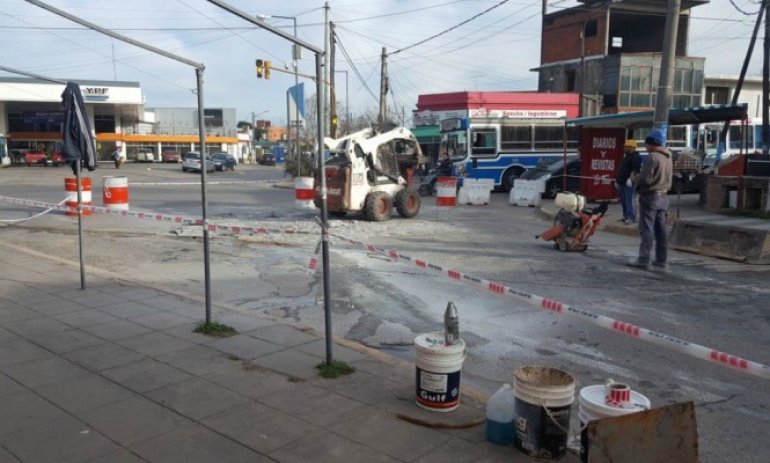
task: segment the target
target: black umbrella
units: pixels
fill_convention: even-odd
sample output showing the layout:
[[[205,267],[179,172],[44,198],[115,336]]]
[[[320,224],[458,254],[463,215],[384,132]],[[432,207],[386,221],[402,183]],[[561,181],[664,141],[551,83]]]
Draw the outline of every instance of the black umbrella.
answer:
[[[85,289],[85,273],[83,253],[82,212],[81,166],[85,166],[90,172],[96,169],[96,152],[94,139],[88,119],[79,85],[73,82],[68,82],[62,95],[62,103],[64,112],[63,139],[63,150],[65,160],[71,163],[73,172],[76,176],[77,190],[79,251],[81,282],[81,289]]]
[[[62,102],[64,113],[63,140],[63,149],[65,161],[71,162],[74,174],[78,176],[77,163],[79,159],[90,172],[96,168],[96,153],[95,144],[79,85],[73,82],[68,82],[62,96]]]

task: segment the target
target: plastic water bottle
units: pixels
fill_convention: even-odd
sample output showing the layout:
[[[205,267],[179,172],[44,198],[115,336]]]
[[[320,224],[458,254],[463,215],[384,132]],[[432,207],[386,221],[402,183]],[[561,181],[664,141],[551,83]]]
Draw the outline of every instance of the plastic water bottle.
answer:
[[[514,432],[515,396],[510,384],[506,383],[491,396],[487,403],[486,418],[486,436],[487,440],[493,443],[501,445],[508,445],[513,442]]]

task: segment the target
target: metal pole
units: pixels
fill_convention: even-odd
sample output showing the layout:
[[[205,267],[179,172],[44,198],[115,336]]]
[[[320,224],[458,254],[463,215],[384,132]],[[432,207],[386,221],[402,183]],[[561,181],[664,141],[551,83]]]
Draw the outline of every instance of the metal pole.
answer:
[[[384,132],[384,128],[387,117],[387,103],[386,98],[388,87],[387,78],[387,56],[386,47],[382,47],[381,60],[381,75],[379,115],[378,122],[380,132]]]
[[[762,3],[765,11],[765,26],[763,43],[764,47],[763,74],[762,114],[763,118],[762,127],[762,151],[763,155],[768,155],[770,151],[770,84],[768,81],[770,78],[770,23],[768,20],[770,17],[770,1],[766,0]]]
[[[330,21],[329,25],[330,33],[330,51],[329,64],[330,62],[329,77],[330,104],[329,125],[329,133],[331,138],[337,138],[337,106],[336,101],[337,95],[335,69],[335,46],[334,23]]]
[[[322,100],[317,97],[317,117],[318,125],[317,129],[319,166],[321,183],[321,212],[322,234],[322,259],[324,302],[325,332],[326,350],[326,361],[327,365],[332,363],[333,359],[332,352],[332,328],[330,296],[331,298],[329,249],[327,194],[324,153],[323,137],[324,131],[323,127],[324,123],[324,119],[322,111]],[[322,59],[321,54],[316,53],[316,90],[318,95],[323,91],[324,83],[322,82],[321,61]]]
[[[294,142],[295,158],[298,166],[297,175],[299,178],[301,175],[301,166],[302,152],[301,147],[299,125],[297,125],[299,120],[299,101],[295,101],[295,113],[294,124],[295,144]],[[296,45],[293,45],[293,58],[295,85],[295,91],[297,96],[299,95],[298,90],[299,81],[298,80],[298,62],[299,58],[298,54],[299,50]],[[296,17],[292,17],[294,28],[294,37],[297,38],[297,22]]]
[[[347,129],[348,131],[352,131],[352,129],[350,123],[350,118],[349,95],[349,90],[348,71],[344,71],[346,76],[346,111],[346,121]]]
[[[82,197],[81,174],[81,158],[76,161],[77,166],[76,171],[77,194],[78,231],[79,258],[80,268],[81,290],[86,290],[86,282],[84,262],[83,237],[82,222]]]
[[[669,0],[664,35],[663,51],[661,59],[661,65],[660,76],[657,91],[656,103],[653,122],[653,128],[661,130],[665,136],[667,132],[668,124],[668,113],[671,103],[672,86],[674,77],[674,69],[681,0]]]
[[[203,69],[196,67],[196,75],[198,107],[199,136],[201,148],[201,198],[203,227],[204,265],[205,309],[205,321],[207,324],[211,323],[211,293],[209,235],[207,217],[206,159],[207,158],[205,124],[203,94]]]
[[[29,72],[15,69],[0,65],[0,70],[11,73],[22,75],[33,78],[54,83],[66,85],[67,83],[66,81],[54,79],[44,76]]]
[[[289,144],[290,149],[289,153],[291,153],[291,148],[293,148],[291,140],[291,131],[290,108],[290,90],[286,90],[286,103],[287,125],[287,141]],[[301,176],[300,175],[300,169],[298,159],[297,162],[297,177]]]
[[[329,16],[329,4],[327,0],[324,5],[324,42],[323,65],[323,82],[329,82],[329,61],[330,53],[329,55],[330,39]],[[323,104],[323,112],[320,114],[326,119],[328,112],[328,105],[326,92],[324,93]],[[329,135],[329,128],[325,127],[324,132],[325,135]]]

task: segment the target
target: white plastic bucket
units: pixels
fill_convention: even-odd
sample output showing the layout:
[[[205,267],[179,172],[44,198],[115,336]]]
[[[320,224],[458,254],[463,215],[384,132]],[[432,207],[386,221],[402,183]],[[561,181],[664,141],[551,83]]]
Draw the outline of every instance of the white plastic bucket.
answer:
[[[415,339],[416,369],[416,404],[421,408],[432,411],[447,412],[454,410],[459,406],[461,369],[465,358],[465,342],[460,338],[456,344],[446,345],[443,331],[419,334]]]
[[[554,368],[529,366],[518,368],[514,371],[514,393],[516,397],[515,412],[516,412],[514,446],[523,453],[531,457],[545,459],[557,459],[563,456],[566,451],[571,410],[571,406],[574,400],[575,379],[567,373]]]
[[[102,197],[104,207],[114,210],[129,210],[129,193],[127,176],[106,176],[101,178],[103,182]]]
[[[315,208],[314,201],[314,177],[295,177],[295,206],[303,209],[307,208],[311,209]]]
[[[587,435],[585,428],[589,422],[600,419],[627,415],[651,408],[651,401],[645,396],[638,392],[632,390],[628,387],[611,381],[607,384],[588,386],[581,389],[579,395],[579,418],[581,429],[581,461],[587,462],[589,450]],[[612,400],[613,393],[624,388],[618,386],[625,386],[627,400]]]

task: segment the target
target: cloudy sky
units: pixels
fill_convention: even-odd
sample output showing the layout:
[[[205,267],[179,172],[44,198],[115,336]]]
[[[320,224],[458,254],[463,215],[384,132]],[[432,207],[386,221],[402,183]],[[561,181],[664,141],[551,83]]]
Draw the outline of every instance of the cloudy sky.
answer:
[[[285,89],[293,83],[293,77],[274,72],[270,80],[256,79],[254,67],[255,58],[270,59],[275,67],[283,67],[290,59],[290,45],[282,39],[262,31],[203,0],[49,0],[50,4],[103,26],[206,65],[204,94],[206,107],[235,107],[240,119],[250,119],[252,111],[279,124],[285,122]],[[536,88],[536,74],[528,70],[538,65],[541,0],[509,0],[482,16],[438,38],[389,57],[392,93],[388,103],[409,111],[415,107],[417,94],[464,90],[527,90]],[[0,40],[4,65],[58,78],[140,81],[149,106],[192,106],[196,105],[194,69],[89,31],[21,0],[0,0]],[[353,114],[375,106],[379,87],[379,58],[383,45],[392,51],[414,44],[496,5],[503,0],[330,0],[330,17],[336,24],[341,43],[348,56],[338,50],[337,69],[349,71],[349,99]],[[753,25],[753,17],[742,14],[726,0],[711,0],[710,4],[696,8],[691,22],[690,55],[706,57],[706,74],[738,74]],[[232,5],[251,14],[297,16],[300,39],[323,46],[323,2],[319,0],[229,0]],[[314,57],[306,52],[299,64],[300,72],[314,73]],[[756,48],[749,73],[761,75],[761,46]],[[758,0],[733,0],[745,12],[756,12]],[[269,23],[291,32],[292,20],[270,18]],[[573,5],[573,0],[550,0],[550,11]],[[344,74],[338,74],[339,99],[344,101]]]

